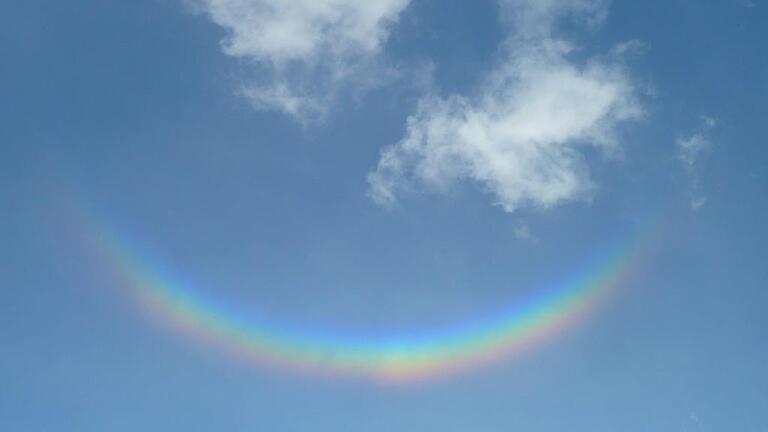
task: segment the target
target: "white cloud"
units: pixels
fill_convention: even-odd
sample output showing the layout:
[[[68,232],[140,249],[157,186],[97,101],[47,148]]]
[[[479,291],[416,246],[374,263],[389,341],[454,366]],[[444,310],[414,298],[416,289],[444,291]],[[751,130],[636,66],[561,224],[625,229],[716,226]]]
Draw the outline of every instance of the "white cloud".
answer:
[[[411,0],[187,0],[195,9],[208,15],[211,20],[228,31],[228,37],[221,43],[225,54],[249,60],[256,69],[254,82],[246,84],[243,92],[258,108],[277,109],[300,118],[322,116],[340,85],[364,85],[374,78],[370,75],[376,70],[377,58],[390,33],[391,28]]]
[[[703,155],[710,150],[712,145],[709,136],[709,131],[717,125],[717,121],[713,117],[702,116],[699,128],[690,135],[678,137],[676,141],[677,155],[678,159],[682,164],[689,178],[690,184],[690,194],[691,206],[694,210],[703,206],[707,202],[707,197],[702,193],[700,183],[698,166]]]
[[[595,25],[602,21],[607,15],[607,8],[608,0],[498,0],[503,21],[514,26],[513,30],[518,36],[523,35],[529,36],[550,37],[557,20],[565,16],[569,16],[589,25]]]
[[[580,65],[569,58],[575,48],[554,36],[557,19],[567,16],[591,23],[599,22],[605,15],[604,2],[587,0],[501,0],[503,17],[510,29],[502,64],[489,74],[475,95],[470,97],[455,95],[446,97],[430,94],[422,100],[417,112],[409,118],[406,136],[398,143],[384,149],[377,169],[369,175],[369,195],[380,204],[392,204],[403,191],[415,188],[444,191],[457,181],[472,180],[492,194],[496,202],[509,212],[527,204],[545,207],[588,196],[593,186],[580,148],[589,145],[611,148],[616,146],[615,129],[622,121],[640,116],[641,110],[635,99],[635,89],[617,56],[591,60]]]

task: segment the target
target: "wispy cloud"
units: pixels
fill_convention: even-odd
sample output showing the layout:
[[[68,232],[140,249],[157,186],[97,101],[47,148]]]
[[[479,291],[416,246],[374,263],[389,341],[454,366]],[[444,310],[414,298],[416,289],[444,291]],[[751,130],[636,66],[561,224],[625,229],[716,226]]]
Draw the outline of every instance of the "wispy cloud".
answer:
[[[747,8],[753,8],[755,5],[753,0],[739,0],[739,4],[744,7]]]
[[[707,198],[701,190],[699,169],[698,166],[702,157],[711,149],[712,144],[709,137],[710,130],[716,126],[717,122],[714,118],[706,116],[702,116],[701,121],[701,125],[690,135],[678,137],[676,141],[677,154],[678,160],[682,163],[690,182],[690,196],[691,206],[694,210],[702,207],[706,203]]]
[[[592,0],[500,0],[502,18],[511,32],[503,47],[504,56],[500,65],[488,74],[483,84],[473,96],[428,94],[421,102],[417,112],[409,118],[406,135],[400,142],[383,150],[377,169],[369,175],[369,194],[378,204],[391,204],[406,190],[422,189],[445,191],[458,181],[469,180],[476,182],[493,195],[496,202],[509,213],[526,203],[547,208],[565,201],[589,196],[593,183],[580,148],[589,145],[610,148],[617,146],[615,131],[618,123],[640,116],[642,111],[635,97],[636,90],[622,64],[620,56],[631,45],[624,45],[611,55],[581,63],[570,60],[575,47],[556,35],[557,22],[566,16],[594,26],[606,17],[605,2]]]
[[[341,85],[364,86],[372,82],[378,71],[378,57],[394,23],[411,0],[187,0],[194,9],[208,15],[211,20],[228,31],[228,36],[221,44],[226,54],[247,60],[254,69],[253,79],[245,84],[242,91],[258,108],[280,110],[303,120],[323,116]]]
[[[514,234],[517,239],[522,241],[526,241],[534,244],[538,243],[538,239],[532,232],[529,226],[524,222],[519,222],[514,229]]]

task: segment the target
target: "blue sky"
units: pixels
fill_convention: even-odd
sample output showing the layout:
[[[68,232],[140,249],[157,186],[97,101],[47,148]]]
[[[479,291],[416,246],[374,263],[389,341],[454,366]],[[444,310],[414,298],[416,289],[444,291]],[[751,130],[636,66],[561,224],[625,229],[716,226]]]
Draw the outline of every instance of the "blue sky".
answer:
[[[4,5],[0,23],[0,318],[0,429],[19,431],[213,431],[690,431],[764,431],[768,404],[768,303],[766,258],[768,198],[766,5],[758,0],[667,1],[523,0],[403,0],[353,1],[204,0],[68,1],[31,0]],[[468,371],[418,385],[390,386],[349,377],[316,375],[244,363],[223,350],[190,337],[148,314],[93,240],[113,232],[151,261],[218,302],[237,305],[278,322],[358,334],[401,334],[480,320],[503,305],[520,303],[634,240],[645,245],[633,258],[634,271],[589,316],[529,350]]]

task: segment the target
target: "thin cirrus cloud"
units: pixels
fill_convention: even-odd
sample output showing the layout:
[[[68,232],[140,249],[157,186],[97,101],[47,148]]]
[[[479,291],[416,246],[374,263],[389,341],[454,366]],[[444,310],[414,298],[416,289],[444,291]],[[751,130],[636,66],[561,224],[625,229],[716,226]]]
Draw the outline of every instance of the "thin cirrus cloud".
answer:
[[[306,120],[323,116],[339,88],[352,85],[367,87],[381,71],[377,62],[392,27],[411,0],[188,0],[194,9],[208,15],[212,21],[227,30],[228,35],[221,45],[226,54],[251,62],[254,69],[254,78],[243,86],[242,92],[257,108],[282,111],[300,120]]]
[[[423,98],[415,114],[409,118],[405,137],[399,142],[384,149],[377,168],[368,175],[369,195],[379,204],[393,204],[404,192],[418,190],[446,191],[459,181],[473,181],[489,192],[505,211],[512,212],[524,205],[550,207],[568,200],[588,197],[594,186],[580,149],[588,145],[610,148],[617,147],[616,129],[622,122],[639,117],[643,113],[636,97],[637,91],[621,61],[621,54],[634,45],[622,44],[610,55],[578,63],[571,59],[575,46],[557,36],[556,25],[559,19],[569,17],[588,25],[597,25],[606,15],[605,2],[590,0],[500,0],[501,19],[510,31],[503,47],[504,54],[499,66],[488,74],[484,82],[473,96],[429,94]]]
[[[699,171],[698,166],[704,154],[710,150],[712,146],[709,136],[709,132],[717,125],[717,121],[713,118],[708,116],[701,116],[701,124],[696,131],[686,136],[679,136],[676,140],[677,156],[685,171],[690,181],[690,200],[691,208],[695,210],[700,208],[706,203],[707,199],[703,192],[700,184]]]

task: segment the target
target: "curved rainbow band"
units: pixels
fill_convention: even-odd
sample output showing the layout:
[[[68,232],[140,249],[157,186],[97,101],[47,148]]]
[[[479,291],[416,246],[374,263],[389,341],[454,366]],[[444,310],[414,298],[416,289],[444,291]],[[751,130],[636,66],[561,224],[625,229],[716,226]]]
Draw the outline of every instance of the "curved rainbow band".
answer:
[[[630,274],[638,261],[639,247],[631,241],[583,273],[562,282],[532,300],[510,307],[493,317],[435,332],[379,338],[351,337],[335,333],[292,329],[235,312],[199,294],[175,278],[165,277],[134,252],[127,241],[108,232],[101,232],[101,248],[117,271],[135,290],[144,307],[156,317],[195,337],[200,338],[246,360],[277,367],[302,370],[323,374],[342,374],[388,382],[397,382],[427,379],[468,370],[505,358],[540,344],[574,325],[598,306]]]

